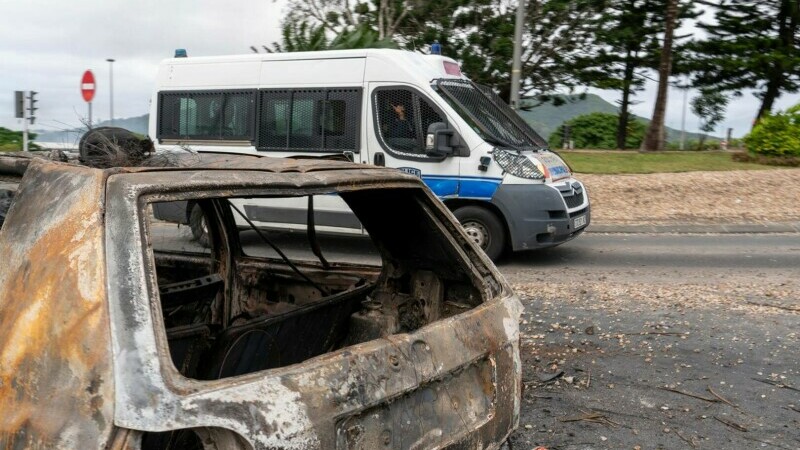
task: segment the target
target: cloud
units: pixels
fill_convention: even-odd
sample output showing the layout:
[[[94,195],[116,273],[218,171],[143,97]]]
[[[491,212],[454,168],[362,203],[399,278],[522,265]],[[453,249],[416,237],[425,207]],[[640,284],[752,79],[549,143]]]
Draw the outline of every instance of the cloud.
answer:
[[[21,129],[21,120],[13,118],[13,90],[34,90],[39,92],[38,119],[33,128],[65,128],[78,125],[87,108],[79,92],[80,77],[86,68],[93,70],[97,83],[97,94],[94,101],[94,118],[109,118],[109,66],[105,59],[114,57],[114,112],[116,117],[136,116],[147,113],[159,62],[171,56],[175,48],[186,48],[191,56],[250,53],[250,45],[268,44],[280,39],[280,21],[283,16],[284,2],[232,0],[224,2],[205,0],[184,0],[124,2],[120,1],[84,1],[0,0],[3,12],[0,20],[0,126]]]

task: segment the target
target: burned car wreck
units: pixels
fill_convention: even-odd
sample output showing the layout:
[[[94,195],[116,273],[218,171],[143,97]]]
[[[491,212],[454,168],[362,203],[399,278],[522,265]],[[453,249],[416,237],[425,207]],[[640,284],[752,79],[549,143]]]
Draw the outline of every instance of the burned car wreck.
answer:
[[[0,156],[0,181],[19,185],[0,234],[0,448],[221,449],[498,449],[518,423],[521,384],[518,321],[522,306],[491,262],[466,236],[452,216],[417,178],[389,169],[333,161],[278,159],[236,155],[186,154],[167,167],[116,167],[100,169],[24,156]],[[315,235],[313,199],[340,196],[360,220],[380,256],[378,264],[335,261],[322,255]],[[269,231],[248,228],[241,205],[254,198],[284,198],[308,204],[307,236],[310,259],[289,257],[271,239]],[[152,212],[156,204],[191,200],[203,208],[210,246],[186,249],[186,242],[169,237],[180,226],[158,221]],[[268,245],[272,253],[259,257],[243,246],[243,233]]]

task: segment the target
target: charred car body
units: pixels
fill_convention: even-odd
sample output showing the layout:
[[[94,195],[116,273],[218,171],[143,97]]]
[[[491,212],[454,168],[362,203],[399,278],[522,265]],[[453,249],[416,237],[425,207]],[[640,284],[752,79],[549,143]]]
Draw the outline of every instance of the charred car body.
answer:
[[[498,448],[518,423],[521,373],[518,340],[519,302],[493,266],[418,178],[387,169],[338,162],[205,154],[177,158],[173,167],[92,168],[22,156],[0,156],[0,181],[19,185],[0,237],[0,448],[227,449],[349,449]],[[315,260],[291,259],[260,229],[242,230],[235,224],[242,198],[309,198],[308,243]],[[328,261],[315,238],[313,197],[340,195],[368,231],[381,259],[378,265]],[[202,207],[208,229],[210,248],[186,249],[181,242],[167,239],[177,225],[159,222],[152,213],[155,204],[192,200]],[[252,256],[241,244],[247,232],[273,247],[275,256]]]

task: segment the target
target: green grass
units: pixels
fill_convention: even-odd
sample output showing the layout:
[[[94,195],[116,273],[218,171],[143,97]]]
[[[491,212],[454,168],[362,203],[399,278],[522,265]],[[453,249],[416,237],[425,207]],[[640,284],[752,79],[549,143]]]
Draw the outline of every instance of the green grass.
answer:
[[[730,153],[716,152],[706,152],[672,151],[653,153],[641,153],[634,151],[559,151],[560,155],[565,159],[575,172],[601,174],[652,173],[703,171],[756,170],[775,169],[779,167],[752,163],[745,163],[734,161]]]

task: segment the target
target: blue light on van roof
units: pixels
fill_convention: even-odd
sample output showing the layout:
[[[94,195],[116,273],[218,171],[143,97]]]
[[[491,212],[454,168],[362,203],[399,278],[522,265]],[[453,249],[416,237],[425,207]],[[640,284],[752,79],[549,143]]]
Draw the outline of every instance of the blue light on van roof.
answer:
[[[175,52],[174,57],[177,58],[184,58],[188,56],[187,53],[186,49],[178,48],[180,49],[175,49]]]
[[[442,53],[441,45],[438,40],[435,40],[431,45],[430,49],[430,53],[434,55],[441,55]]]

